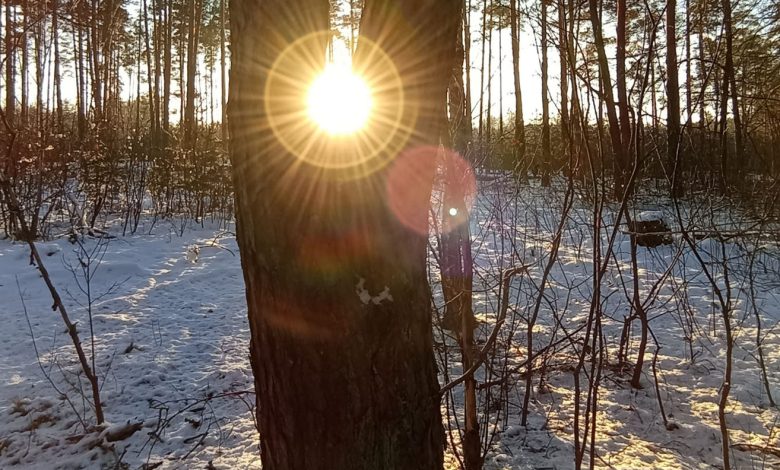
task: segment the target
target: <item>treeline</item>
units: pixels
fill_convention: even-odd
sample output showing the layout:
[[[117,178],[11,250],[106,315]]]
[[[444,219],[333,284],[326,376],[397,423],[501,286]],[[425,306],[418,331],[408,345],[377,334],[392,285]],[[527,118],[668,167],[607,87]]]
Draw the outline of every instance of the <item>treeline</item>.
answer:
[[[454,71],[450,97],[456,142],[467,142],[477,161],[488,160],[492,166],[515,169],[522,175],[531,170],[548,183],[550,175],[563,171],[587,173],[586,166],[616,179],[616,188],[622,188],[636,159],[643,175],[677,181],[675,192],[694,183],[726,190],[743,185],[747,176],[777,176],[780,105],[780,7],[777,3],[758,0],[743,2],[702,0],[630,2],[624,0],[576,2],[564,1],[468,0],[459,54],[471,65]],[[503,96],[495,96],[504,67],[512,67],[516,111],[504,116]],[[522,95],[542,96],[542,115],[529,123],[524,115]],[[520,75],[529,67],[540,72],[542,89],[522,88]],[[538,54],[525,58],[519,40],[523,30],[532,34]],[[511,52],[512,63],[495,62],[502,49]],[[471,121],[475,126],[458,126],[457,122]]]
[[[187,214],[197,221],[212,213],[232,214],[229,163],[225,153],[226,131],[222,126],[227,94],[227,2],[223,0],[127,0],[53,1],[23,0],[3,3],[3,79],[0,83],[4,99],[2,143],[4,150],[0,167],[13,187],[30,222],[30,234],[23,234],[7,203],[1,204],[6,235],[24,238],[47,234],[50,219],[70,218],[71,224],[93,227],[98,218],[110,214],[123,216],[126,230],[135,231],[141,212],[151,204],[156,215]]]
[[[674,192],[697,185],[727,190],[745,188],[765,176],[777,176],[780,156],[780,5],[766,0],[602,1],[466,0],[456,52],[461,61],[451,75],[449,112],[453,145],[479,165],[516,171],[521,181],[534,174],[546,185],[555,174],[571,171],[583,177],[599,175],[614,179],[619,194],[636,162],[643,176],[665,179]],[[229,67],[229,16],[227,0],[3,0],[0,4],[2,126],[0,130],[0,167],[32,221],[32,236],[45,234],[47,220],[60,213],[92,226],[104,211],[123,214],[126,220],[138,219],[146,195],[158,214],[189,213],[196,220],[211,212],[232,212],[225,118]],[[334,34],[354,50],[359,30],[362,1],[331,1],[331,21]],[[0,204],[6,236],[21,235],[2,192]],[[529,118],[523,113],[523,96],[542,96],[542,116]],[[519,77],[529,68],[540,73],[542,89],[529,89]],[[537,53],[529,56],[528,44],[520,44],[521,32],[531,33]],[[513,94],[500,92],[504,77],[513,77]]]

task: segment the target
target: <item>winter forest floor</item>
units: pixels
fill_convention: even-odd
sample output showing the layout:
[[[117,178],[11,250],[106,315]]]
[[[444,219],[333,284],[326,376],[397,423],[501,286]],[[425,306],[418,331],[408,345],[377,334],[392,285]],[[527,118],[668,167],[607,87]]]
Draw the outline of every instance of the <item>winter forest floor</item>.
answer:
[[[253,380],[248,358],[249,335],[240,262],[232,224],[182,224],[149,219],[144,219],[135,235],[106,239],[84,238],[85,249],[95,257],[96,273],[90,284],[96,363],[109,430],[90,429],[94,419],[72,346],[39,273],[29,262],[29,249],[22,243],[0,242],[0,467],[39,468],[259,468],[258,437],[253,418]],[[474,309],[479,320],[477,343],[484,342],[495,324],[501,274],[509,266],[526,265],[529,270],[512,282],[509,314],[486,368],[479,371],[479,382],[506,384],[481,388],[479,395],[486,469],[565,469],[574,467],[574,368],[582,343],[581,332],[593,300],[594,214],[586,195],[578,193],[570,210],[564,210],[564,189],[516,188],[498,179],[481,178],[471,224],[475,262]],[[691,248],[675,235],[672,244],[637,250],[640,297],[647,310],[651,328],[641,389],[631,388],[629,371],[616,360],[624,317],[630,315],[633,290],[629,236],[618,232],[597,299],[604,318],[600,341],[604,359],[600,374],[594,464],[602,468],[718,468],[722,465],[717,403],[722,382],[725,352],[723,326],[713,288]],[[733,468],[779,468],[780,458],[772,452],[780,447],[780,411],[770,406],[757,358],[756,317],[762,321],[761,343],[772,396],[780,401],[780,252],[776,242],[759,235],[730,240],[705,238],[697,242],[703,263],[710,269],[717,287],[730,290],[735,343],[734,374],[725,417],[730,430]],[[91,354],[88,296],[74,245],[62,237],[38,244],[42,257],[78,328],[86,353]],[[525,383],[526,330],[550,253],[551,240],[563,215],[562,245],[550,270],[534,330],[534,352],[547,348],[535,361],[528,426],[519,426]],[[704,220],[724,231],[750,226],[731,205],[702,196],[683,205],[683,223],[704,227]],[[462,373],[454,339],[436,328],[436,343],[443,383]],[[457,425],[462,423],[462,389],[455,387],[442,404],[450,444],[459,442]],[[632,214],[652,209],[673,222],[676,216],[669,202],[654,197],[631,208]],[[141,423],[142,427],[130,437],[110,444],[104,436],[128,423]],[[617,207],[603,208],[602,248],[605,252]],[[634,322],[627,364],[632,365],[638,344],[639,326]],[[457,469],[458,455],[451,446],[447,453],[447,467]],[[440,305],[436,270],[431,271],[435,302]],[[653,375],[653,356],[657,349],[658,388]],[[665,427],[659,406],[659,397],[669,424]],[[587,391],[587,375],[580,376],[581,384]],[[199,246],[197,261],[191,250]]]

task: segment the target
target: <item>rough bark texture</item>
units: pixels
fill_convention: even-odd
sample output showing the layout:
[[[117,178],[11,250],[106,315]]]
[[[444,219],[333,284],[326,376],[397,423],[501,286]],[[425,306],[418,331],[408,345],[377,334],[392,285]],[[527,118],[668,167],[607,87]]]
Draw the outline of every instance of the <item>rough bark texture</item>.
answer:
[[[329,173],[296,160],[274,136],[264,111],[263,92],[270,66],[285,47],[308,32],[328,29],[328,0],[231,0],[231,83],[228,110],[238,223],[237,233],[245,279],[251,332],[251,358],[255,376],[263,468],[268,469],[441,469],[443,434],[431,331],[431,315],[426,274],[426,234],[409,230],[394,216],[385,199],[388,173],[395,164],[361,179],[329,178]],[[406,105],[417,116],[408,146],[436,143],[441,132],[459,9],[454,1],[366,1],[360,35],[374,40],[394,62],[403,81]],[[403,198],[419,209],[416,217],[425,222],[434,169],[421,165]],[[370,62],[373,56],[359,44],[355,62]]]

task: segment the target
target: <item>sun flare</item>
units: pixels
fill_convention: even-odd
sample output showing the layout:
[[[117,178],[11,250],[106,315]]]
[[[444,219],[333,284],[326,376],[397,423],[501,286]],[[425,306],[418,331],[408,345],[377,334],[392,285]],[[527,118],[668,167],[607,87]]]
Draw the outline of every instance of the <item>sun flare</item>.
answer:
[[[341,136],[352,134],[364,128],[372,110],[373,104],[370,88],[364,79],[354,73],[347,67],[335,65],[330,65],[316,78],[309,89],[307,102],[309,116],[319,128],[330,135]]]

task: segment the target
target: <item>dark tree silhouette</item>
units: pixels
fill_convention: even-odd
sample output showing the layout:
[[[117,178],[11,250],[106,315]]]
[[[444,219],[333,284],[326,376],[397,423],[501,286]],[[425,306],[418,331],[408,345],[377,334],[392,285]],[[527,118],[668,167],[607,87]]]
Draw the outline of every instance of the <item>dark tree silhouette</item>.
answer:
[[[263,96],[271,68],[285,47],[314,31],[327,31],[329,10],[327,0],[234,0],[230,2],[231,49],[232,55],[228,112],[238,223],[237,234],[246,284],[263,466],[267,469],[430,469],[442,467],[443,437],[436,370],[432,346],[430,298],[426,275],[426,231],[409,229],[410,220],[425,223],[435,167],[421,147],[437,143],[445,124],[446,87],[451,70],[460,7],[446,0],[366,1],[359,36],[372,40],[394,64],[403,83],[405,121],[411,131],[401,156],[379,171],[347,180],[319,167],[295,160],[271,130]],[[359,40],[355,58],[360,67],[369,67],[377,56]],[[403,219],[391,210],[386,196],[395,191],[410,211]],[[393,175],[403,160],[412,166],[403,185],[394,187]],[[311,55],[325,57],[325,44]]]

